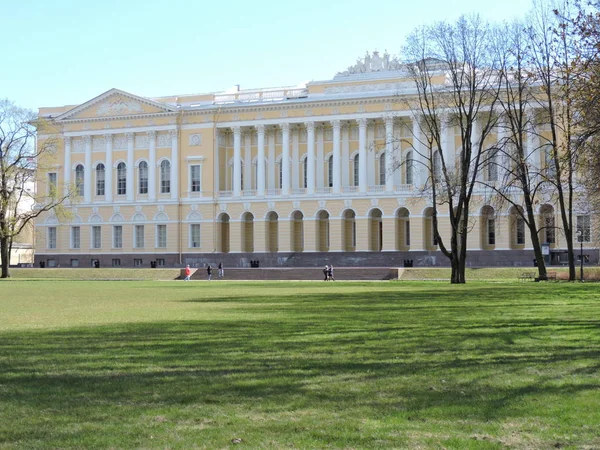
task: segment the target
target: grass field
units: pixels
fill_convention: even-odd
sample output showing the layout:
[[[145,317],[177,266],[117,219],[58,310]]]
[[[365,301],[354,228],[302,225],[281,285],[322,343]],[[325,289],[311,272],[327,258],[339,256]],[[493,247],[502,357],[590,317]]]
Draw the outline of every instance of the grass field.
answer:
[[[106,282],[16,279],[0,282],[0,449],[73,448],[146,448],[150,449],[233,448],[348,448],[503,449],[600,448],[600,309],[597,284],[474,282],[463,286],[426,282],[328,283],[281,283],[138,281]]]

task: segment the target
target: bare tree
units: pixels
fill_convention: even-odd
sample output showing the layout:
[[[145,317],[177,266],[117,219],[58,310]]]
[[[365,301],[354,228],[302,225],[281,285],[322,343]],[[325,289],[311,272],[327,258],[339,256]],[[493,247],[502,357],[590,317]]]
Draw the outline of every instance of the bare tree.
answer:
[[[13,241],[38,216],[61,205],[69,195],[68,190],[59,190],[55,184],[50,185],[46,194],[36,196],[33,187],[37,170],[45,168],[46,160],[51,159],[56,147],[55,139],[51,137],[51,131],[45,122],[37,118],[33,112],[19,107],[7,100],[0,100],[0,258],[2,264],[0,278],[10,277],[9,267]],[[36,133],[43,133],[48,135],[36,146]],[[30,203],[26,200],[31,200],[32,208],[23,208],[23,204]]]
[[[465,274],[471,200],[477,185],[485,155],[485,142],[495,125],[497,118],[493,112],[500,88],[497,73],[498,65],[491,50],[491,26],[478,16],[462,16],[454,23],[441,22],[418,29],[409,36],[404,52],[408,68],[417,90],[417,95],[408,102],[421,131],[414,139],[415,167],[424,175],[420,183],[425,185],[431,196],[433,233],[441,251],[451,262],[451,283],[465,283]],[[440,233],[438,216],[447,210],[450,226],[450,242],[446,242]],[[459,127],[461,148],[456,153],[447,136],[449,127]]]

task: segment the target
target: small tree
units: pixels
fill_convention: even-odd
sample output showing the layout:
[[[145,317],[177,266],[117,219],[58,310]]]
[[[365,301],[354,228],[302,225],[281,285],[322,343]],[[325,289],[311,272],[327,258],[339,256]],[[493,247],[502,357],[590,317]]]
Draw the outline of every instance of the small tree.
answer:
[[[45,170],[44,161],[52,157],[56,147],[56,140],[50,136],[51,131],[45,121],[39,120],[33,112],[19,107],[7,100],[0,100],[0,249],[1,269],[0,278],[10,277],[9,267],[13,241],[36,217],[61,205],[69,195],[68,191],[58,189],[55,185],[50,186],[46,194],[36,196],[33,187],[37,170]],[[38,133],[46,135],[36,147],[36,137]],[[23,204],[34,204],[32,208],[23,208]]]

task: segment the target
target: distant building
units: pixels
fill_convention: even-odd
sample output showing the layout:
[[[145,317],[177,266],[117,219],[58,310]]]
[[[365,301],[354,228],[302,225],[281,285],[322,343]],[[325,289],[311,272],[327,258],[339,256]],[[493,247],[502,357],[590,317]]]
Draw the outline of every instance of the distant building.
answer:
[[[76,186],[80,198],[71,202],[72,220],[61,224],[51,212],[38,218],[36,260],[50,266],[89,267],[97,263],[104,267],[199,265],[224,261],[227,267],[248,265],[258,259],[262,267],[284,265],[319,266],[327,260],[335,266],[354,265],[400,266],[408,258],[416,265],[449,265],[441,254],[433,235],[431,201],[420,191],[427,177],[416,152],[421,131],[415,116],[400,99],[415,94],[414,84],[396,60],[376,52],[331,79],[293,87],[240,90],[174,97],[144,98],[114,88],[80,105],[40,109],[39,114],[55,123],[62,142],[52,162],[56,170],[38,174],[38,189],[42,191],[50,184]],[[531,265],[533,256],[529,235],[522,221],[512,209],[496,210],[490,202],[490,191],[476,190],[471,212],[474,220],[468,241],[470,265]],[[556,263],[565,244],[561,234],[550,226],[541,234]],[[444,131],[450,158],[460,145],[459,128],[447,127]],[[556,208],[549,199],[536,210],[548,226],[555,223]],[[545,164],[543,150],[533,135],[528,142],[540,165]],[[499,172],[492,170],[481,173],[491,183],[501,179]],[[577,223],[589,230],[591,217],[582,214]],[[442,233],[448,234],[448,225],[441,216]]]

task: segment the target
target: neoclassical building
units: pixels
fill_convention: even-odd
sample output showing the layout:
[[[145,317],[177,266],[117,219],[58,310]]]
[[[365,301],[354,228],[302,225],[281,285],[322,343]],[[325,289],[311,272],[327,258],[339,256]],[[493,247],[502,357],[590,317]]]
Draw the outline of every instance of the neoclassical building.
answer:
[[[97,262],[105,267],[201,265],[223,261],[230,266],[249,266],[251,261],[260,261],[261,266],[319,266],[327,262],[342,266],[401,266],[406,259],[412,259],[415,265],[448,265],[448,261],[439,251],[433,235],[431,199],[421,189],[427,178],[419,153],[421,127],[401,98],[414,94],[414,85],[397,61],[377,52],[331,79],[291,87],[233,91],[172,97],[144,98],[114,88],[80,105],[39,109],[39,114],[53,123],[59,136],[57,150],[46,163],[50,171],[39,174],[38,193],[51,187],[76,190],[68,205],[69,215],[65,220],[48,213],[37,220],[36,262],[51,266],[90,267]],[[479,190],[472,208],[473,222],[469,237],[470,265],[530,265],[533,256],[528,231],[512,209],[494,207],[489,190]],[[542,237],[555,263],[561,258],[561,235],[549,226]],[[449,159],[460,145],[460,129],[446,126],[444,137]],[[550,201],[539,205],[538,214],[547,223],[554,223],[555,208]],[[501,179],[495,169],[483,173],[491,182]],[[590,216],[580,215],[581,225],[590,229]],[[533,150],[537,145],[533,136],[529,141]],[[40,143],[51,136],[39,136]]]

